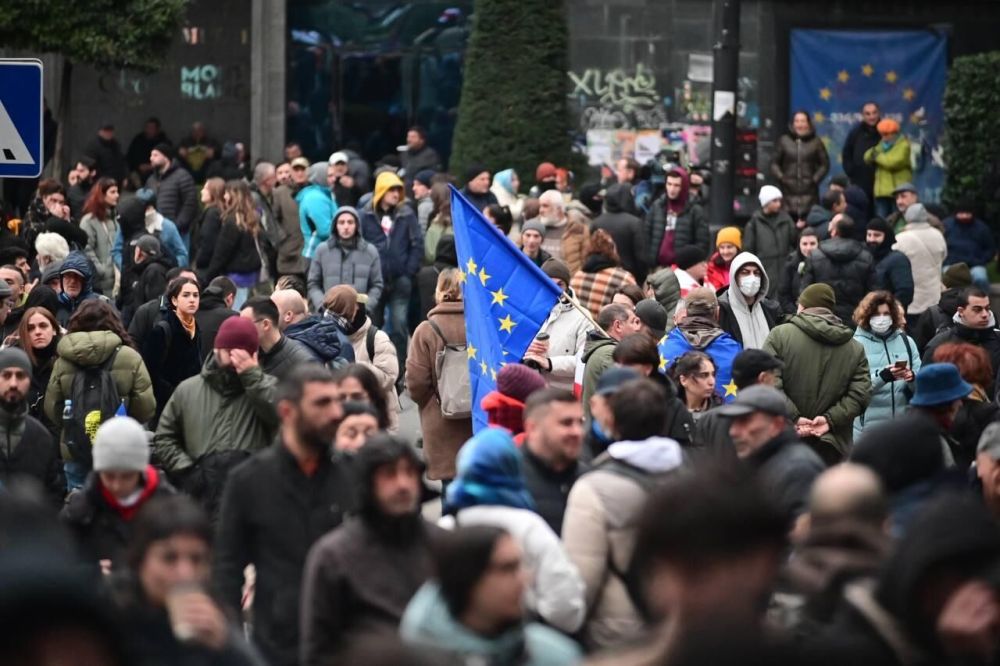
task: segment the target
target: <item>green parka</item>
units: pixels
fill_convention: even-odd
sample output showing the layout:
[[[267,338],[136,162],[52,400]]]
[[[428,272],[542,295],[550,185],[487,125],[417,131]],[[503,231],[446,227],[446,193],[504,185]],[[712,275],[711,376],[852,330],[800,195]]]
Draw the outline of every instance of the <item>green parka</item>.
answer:
[[[190,468],[204,454],[232,450],[257,451],[269,445],[277,433],[278,419],[275,407],[275,392],[276,380],[263,372],[259,366],[238,374],[232,368],[219,368],[213,354],[206,359],[199,375],[184,380],[176,389],[162,412],[154,440],[153,451],[159,463],[170,473]]]
[[[853,339],[853,331],[827,309],[814,308],[790,317],[788,322],[772,329],[762,349],[780,359],[785,365],[776,387],[784,391],[790,402],[792,423],[801,417],[809,419],[824,415],[830,425],[830,431],[820,439],[821,443],[834,447],[841,457],[848,456],[852,443],[853,420],[863,413],[869,404],[872,389],[869,377],[869,366],[863,346]]]
[[[111,331],[71,332],[60,340],[57,347],[58,357],[55,361],[44,400],[44,412],[58,432],[62,426],[62,413],[65,400],[71,395],[73,380],[79,368],[96,366],[105,363],[116,349],[120,349],[110,369],[119,395],[124,401],[128,415],[141,423],[147,422],[155,413],[156,404],[149,373],[139,353],[130,347],[124,345],[120,337]],[[64,460],[72,460],[70,453],[63,444],[61,448]]]

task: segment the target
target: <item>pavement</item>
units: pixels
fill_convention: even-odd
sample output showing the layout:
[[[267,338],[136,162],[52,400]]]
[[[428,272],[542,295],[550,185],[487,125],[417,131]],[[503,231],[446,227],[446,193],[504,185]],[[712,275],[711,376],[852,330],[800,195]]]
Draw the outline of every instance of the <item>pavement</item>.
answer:
[[[416,446],[421,436],[419,413],[418,407],[410,398],[406,391],[399,396],[401,409],[399,417],[399,428],[398,435],[408,441],[411,445]],[[441,516],[441,499],[435,498],[425,503],[422,508],[422,514],[425,519],[431,522],[436,522]],[[424,482],[426,486],[436,491],[440,491],[440,482],[425,478]]]

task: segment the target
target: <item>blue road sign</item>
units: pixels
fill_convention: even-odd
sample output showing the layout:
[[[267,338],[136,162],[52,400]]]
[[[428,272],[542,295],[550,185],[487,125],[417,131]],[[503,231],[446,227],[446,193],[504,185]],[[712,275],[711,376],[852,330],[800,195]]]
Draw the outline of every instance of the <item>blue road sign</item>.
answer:
[[[0,178],[9,177],[35,178],[41,174],[43,167],[43,98],[42,81],[43,69],[41,61],[34,59],[0,59]]]

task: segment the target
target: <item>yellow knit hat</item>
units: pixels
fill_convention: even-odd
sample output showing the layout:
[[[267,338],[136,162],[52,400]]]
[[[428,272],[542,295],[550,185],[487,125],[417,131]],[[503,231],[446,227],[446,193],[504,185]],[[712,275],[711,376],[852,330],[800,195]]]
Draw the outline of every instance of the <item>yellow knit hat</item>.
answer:
[[[716,243],[716,247],[724,243],[729,243],[735,245],[738,249],[742,249],[741,230],[737,227],[724,227],[717,232]]]

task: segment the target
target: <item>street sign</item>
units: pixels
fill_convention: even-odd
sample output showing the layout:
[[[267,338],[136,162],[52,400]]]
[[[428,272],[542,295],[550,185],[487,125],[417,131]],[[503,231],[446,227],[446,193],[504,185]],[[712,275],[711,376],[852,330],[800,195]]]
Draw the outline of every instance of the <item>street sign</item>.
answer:
[[[12,177],[35,178],[41,174],[43,167],[43,96],[42,81],[43,69],[41,61],[36,59],[0,59],[0,178]]]

